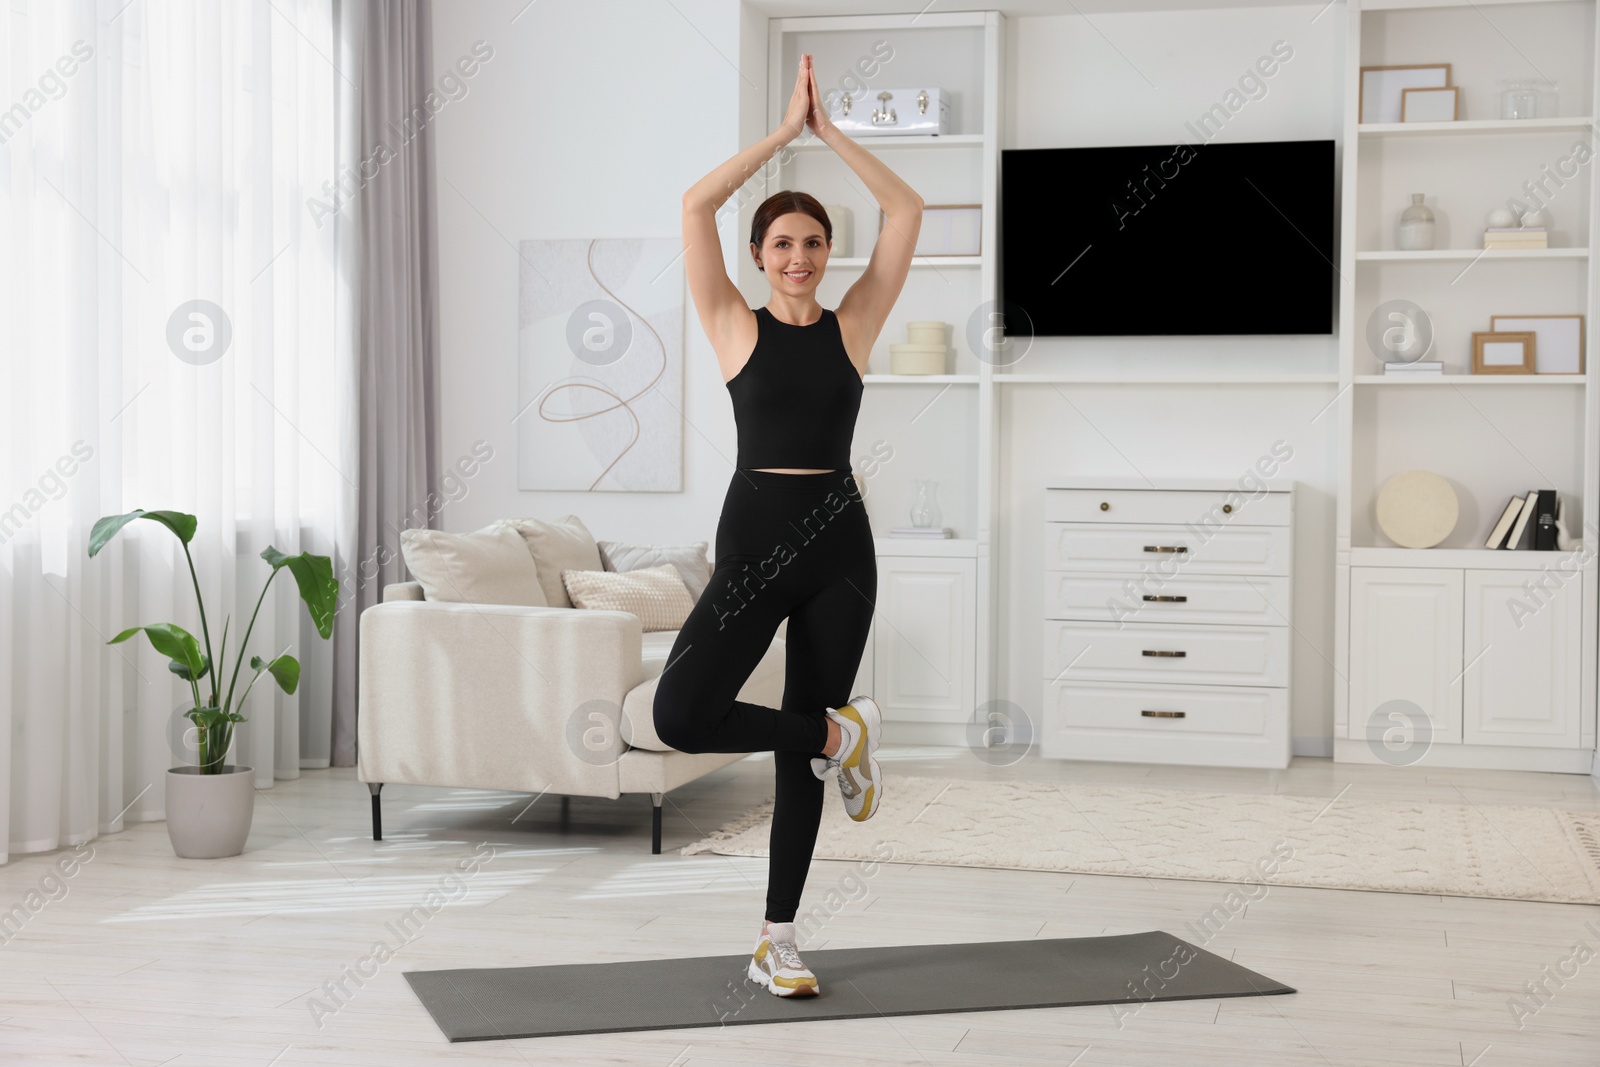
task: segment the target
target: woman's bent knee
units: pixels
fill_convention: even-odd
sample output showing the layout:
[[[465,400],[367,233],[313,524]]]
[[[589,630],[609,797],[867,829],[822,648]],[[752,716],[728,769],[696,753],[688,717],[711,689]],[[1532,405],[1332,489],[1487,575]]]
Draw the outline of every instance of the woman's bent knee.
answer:
[[[687,713],[687,706],[682,702],[669,697],[664,698],[659,686],[652,708],[652,720],[659,740],[677,751],[691,754],[703,751],[703,733],[694,728],[694,724]]]

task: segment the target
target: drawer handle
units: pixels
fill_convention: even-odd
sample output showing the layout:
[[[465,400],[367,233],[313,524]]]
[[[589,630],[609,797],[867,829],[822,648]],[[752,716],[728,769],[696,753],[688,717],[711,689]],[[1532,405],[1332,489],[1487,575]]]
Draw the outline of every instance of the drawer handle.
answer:
[[[1174,546],[1163,546],[1147,545],[1143,547],[1145,552],[1160,553],[1185,553],[1188,551],[1187,547],[1182,545]]]
[[[1168,602],[1173,602],[1182,603],[1187,601],[1186,595],[1143,595],[1143,601]]]
[[[1166,657],[1181,658],[1186,657],[1186,651],[1142,650],[1142,656],[1159,657]]]
[[[1186,716],[1186,712],[1182,711],[1162,711],[1146,709],[1141,711],[1141,715],[1147,717],[1172,718],[1182,718]]]

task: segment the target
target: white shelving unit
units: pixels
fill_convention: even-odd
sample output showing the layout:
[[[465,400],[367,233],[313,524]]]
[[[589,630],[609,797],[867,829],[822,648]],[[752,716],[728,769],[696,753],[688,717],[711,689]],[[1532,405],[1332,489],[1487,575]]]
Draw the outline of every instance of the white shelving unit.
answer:
[[[1591,772],[1596,739],[1596,527],[1591,512],[1600,496],[1600,400],[1594,375],[1597,282],[1588,253],[1600,243],[1600,189],[1591,162],[1546,194],[1553,217],[1550,249],[1486,251],[1478,247],[1485,214],[1513,197],[1529,203],[1523,179],[1536,181],[1590,131],[1600,105],[1594,68],[1600,45],[1595,0],[1532,0],[1488,6],[1453,0],[1349,0],[1341,225],[1339,490],[1336,512],[1335,651],[1335,760],[1377,762]],[[1586,374],[1471,376],[1471,332],[1490,329],[1490,315],[1583,313]],[[1463,120],[1417,124],[1358,123],[1360,67],[1448,62],[1461,93]],[[1463,506],[1456,528],[1439,548],[1410,550],[1389,543],[1375,520],[1375,500],[1389,477],[1414,467],[1435,471],[1451,481]],[[1411,299],[1429,314],[1445,377],[1415,380],[1386,377],[1367,341],[1367,318],[1385,300]],[[1566,500],[1568,527],[1591,548],[1567,552],[1504,551],[1481,548],[1509,497],[1551,486]],[[1562,116],[1521,121],[1497,119],[1499,78],[1536,75],[1558,81]],[[1420,252],[1393,249],[1394,222],[1418,190],[1439,216],[1440,249]],[[1373,727],[1428,744],[1407,755],[1381,752]],[[1495,26],[1502,16],[1515,22],[1519,39],[1539,46],[1515,48]],[[1406,722],[1419,708],[1425,734]]]
[[[790,96],[800,54],[812,53],[818,86],[825,92],[849,76],[872,87],[938,86],[951,97],[950,132],[942,135],[851,136],[883,159],[931,204],[983,204],[980,256],[918,256],[870,358],[852,455],[871,456],[880,442],[893,451],[866,479],[879,559],[877,617],[857,684],[876,695],[893,725],[886,734],[896,741],[951,743],[964,736],[982,698],[994,690],[996,611],[993,522],[998,480],[994,367],[972,351],[966,336],[969,317],[997,295],[997,194],[1005,19],[999,12],[924,12],[920,14],[794,17],[769,20],[765,130],[775,129]],[[868,262],[878,223],[878,204],[830,146],[806,133],[770,162],[776,176],[741,209],[741,241],[748,240],[750,217],[766,195],[795,188],[853,211],[854,248],[836,247],[817,291],[822,306],[835,307]],[[904,340],[907,321],[950,321],[950,373],[924,376],[889,375],[889,345]],[[888,527],[909,524],[912,479],[939,479],[939,503],[953,538],[933,541],[888,538]],[[766,281],[743,256],[744,291],[763,292]],[[869,77],[861,71],[861,60],[883,55],[882,40],[894,49]]]

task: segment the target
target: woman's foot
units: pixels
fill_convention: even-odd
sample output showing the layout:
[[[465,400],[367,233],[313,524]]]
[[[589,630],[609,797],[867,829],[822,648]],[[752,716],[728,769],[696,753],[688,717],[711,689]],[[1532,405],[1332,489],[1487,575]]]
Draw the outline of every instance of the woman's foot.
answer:
[[[774,923],[769,921],[764,923],[747,970],[748,977],[778,996],[815,996],[821,991],[816,977],[804,964],[799,955],[795,939],[796,931],[794,922]]]
[[[820,780],[836,770],[847,812],[854,821],[865,821],[877,811],[882,789],[881,771],[875,755],[882,733],[882,711],[871,697],[863,694],[852,698],[851,702],[836,709],[826,708],[827,717],[838,725],[841,739],[835,753],[811,760],[812,771]]]

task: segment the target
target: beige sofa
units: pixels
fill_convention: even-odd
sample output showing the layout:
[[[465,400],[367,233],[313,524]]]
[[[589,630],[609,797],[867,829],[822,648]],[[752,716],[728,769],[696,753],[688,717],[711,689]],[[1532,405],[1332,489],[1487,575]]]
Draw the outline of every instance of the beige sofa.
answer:
[[[425,601],[420,582],[386,585],[381,602],[361,613],[359,627],[358,776],[370,789],[374,840],[381,840],[380,789],[387,783],[615,798],[625,794],[649,794],[652,802],[652,854],[661,852],[661,804],[668,791],[744,757],[747,753],[682,753],[657,738],[651,714],[656,686],[678,630],[642,633],[639,616],[619,611]],[[769,649],[739,693],[739,700],[781,706],[784,683],[784,631],[781,626]]]

